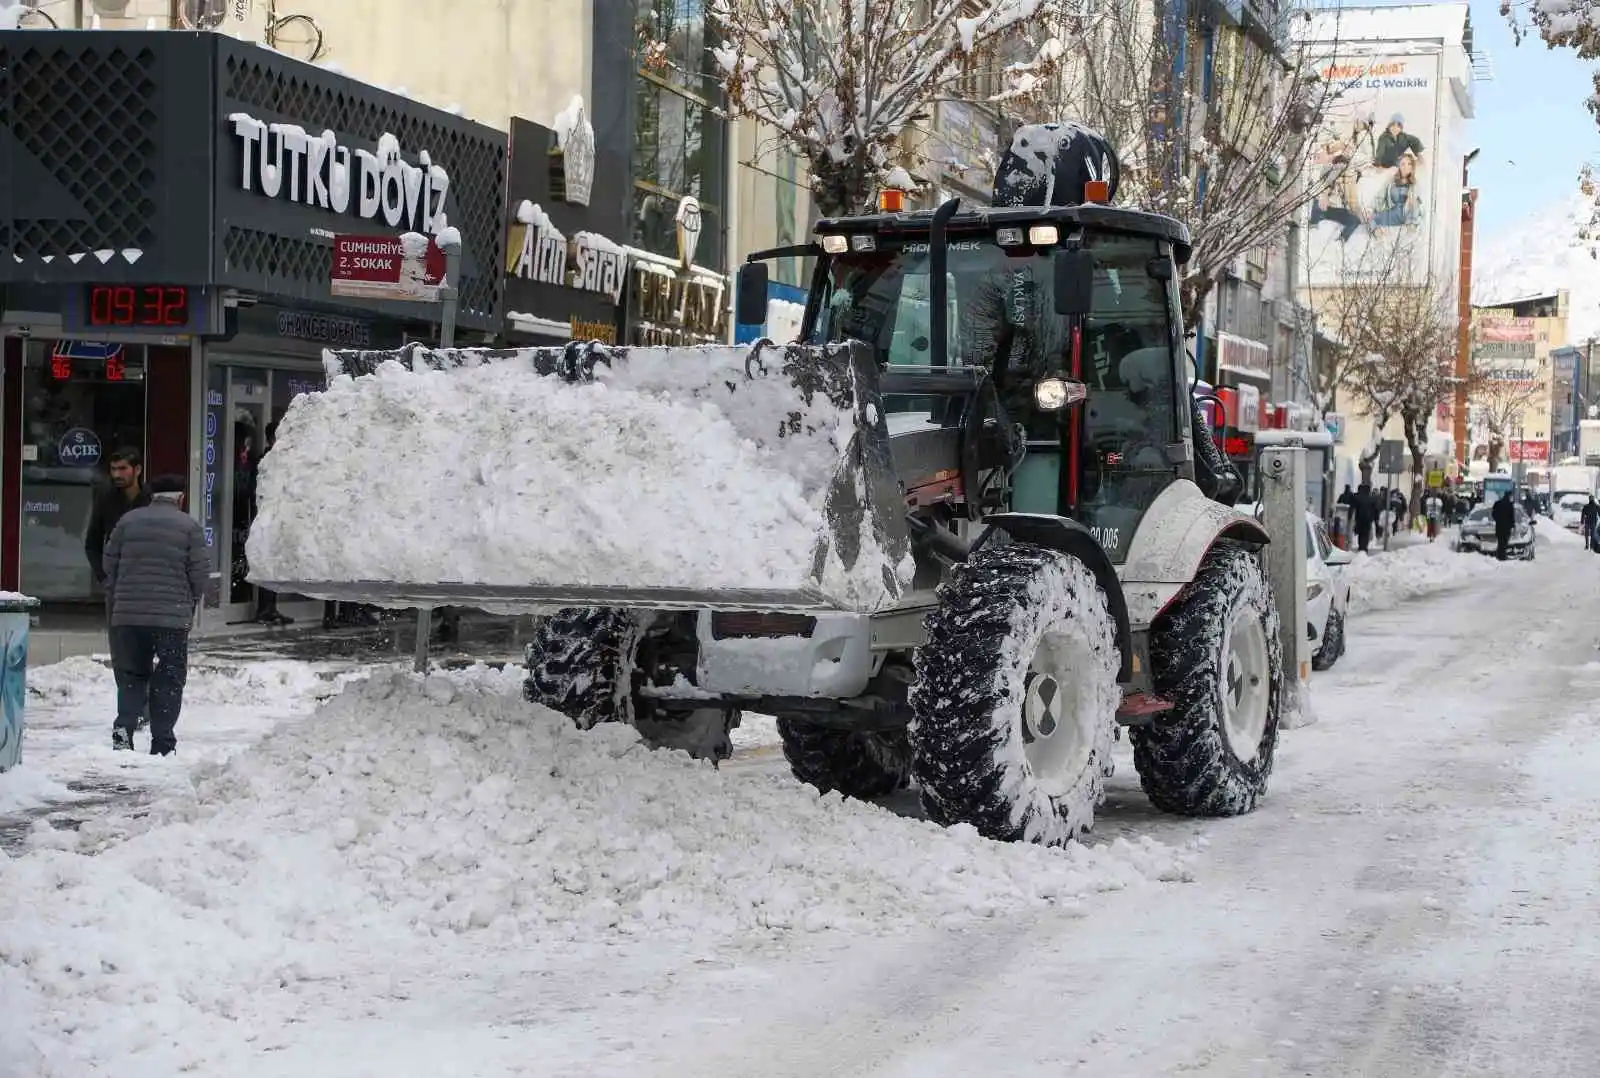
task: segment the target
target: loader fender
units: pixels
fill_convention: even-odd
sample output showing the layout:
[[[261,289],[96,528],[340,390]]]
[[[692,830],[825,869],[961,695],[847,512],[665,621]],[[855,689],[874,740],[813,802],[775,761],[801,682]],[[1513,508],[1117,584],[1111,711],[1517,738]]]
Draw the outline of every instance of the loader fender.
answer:
[[[1180,479],[1165,489],[1148,508],[1131,542],[1120,576],[1132,625],[1147,628],[1196,576],[1205,557],[1218,540],[1228,538],[1257,548],[1271,542],[1267,531],[1257,520],[1233,508],[1207,498],[1194,482]]]
[[[1082,562],[1093,574],[1106,596],[1108,610],[1116,624],[1116,644],[1120,658],[1118,681],[1126,684],[1132,677],[1134,651],[1129,610],[1115,566],[1103,548],[1084,525],[1072,519],[1045,514],[1005,513],[983,518],[992,530],[980,538],[975,546],[982,546],[992,531],[998,531],[1015,541],[1029,543],[1065,554]]]

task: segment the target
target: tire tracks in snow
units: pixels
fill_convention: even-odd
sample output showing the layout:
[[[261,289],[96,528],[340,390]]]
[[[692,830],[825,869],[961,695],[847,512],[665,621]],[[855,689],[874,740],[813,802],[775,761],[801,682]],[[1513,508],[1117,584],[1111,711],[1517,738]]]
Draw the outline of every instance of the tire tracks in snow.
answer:
[[[1491,967],[1431,982],[1416,975],[1420,963],[1451,970],[1457,952],[1468,946],[1457,911],[1466,901],[1507,806],[1521,801],[1522,775],[1515,762],[1537,749],[1572,708],[1574,671],[1593,653],[1593,635],[1582,630],[1581,613],[1593,600],[1574,602],[1569,579],[1542,572],[1496,593],[1476,593],[1372,619],[1370,629],[1410,635],[1394,649],[1397,654],[1431,653],[1412,687],[1364,716],[1359,710],[1362,683],[1376,670],[1392,675],[1405,667],[1352,650],[1366,668],[1343,679],[1357,698],[1334,709],[1336,725],[1305,741],[1325,740],[1337,729],[1387,741],[1388,752],[1364,750],[1360,776],[1312,767],[1308,806],[1326,814],[1341,788],[1368,801],[1380,815],[1345,831],[1330,860],[1358,870],[1328,900],[1304,909],[1330,943],[1321,967],[1277,971],[1276,980],[1294,986],[1274,1003],[1260,1037],[1239,1045],[1205,1073],[1394,1076],[1549,1073],[1547,1052],[1532,1054],[1519,1069],[1501,1053],[1487,1070],[1473,1063],[1483,1042],[1501,1043],[1506,985]],[[1329,889],[1341,874],[1325,871],[1317,884]],[[1578,1055],[1593,1059],[1593,1039]],[[1561,1011],[1559,996],[1544,1013]],[[1400,779],[1386,792],[1384,777]],[[1551,626],[1552,611],[1566,624]],[[1592,579],[1579,591],[1596,592]]]
[[[1523,786],[1518,762],[1554,733],[1573,696],[1573,670],[1596,653],[1582,613],[1600,599],[1600,577],[1573,586],[1572,574],[1593,564],[1577,556],[1542,560],[1514,576],[1353,620],[1351,651],[1338,669],[1313,681],[1320,723],[1285,735],[1271,795],[1257,814],[1228,822],[1175,820],[1150,814],[1124,754],[1099,835],[1143,833],[1178,842],[1196,834],[1210,841],[1193,886],[1155,888],[1094,899],[1087,919],[1038,914],[974,933],[929,932],[916,938],[798,946],[795,956],[695,995],[707,1012],[742,1015],[708,1037],[669,1036],[639,1062],[642,1073],[854,1074],[893,1077],[934,1073],[1263,1076],[1401,1076],[1548,1073],[1536,1051],[1526,1072],[1507,1068],[1508,1054],[1542,1036],[1571,1037],[1589,976],[1552,977],[1576,1002],[1551,1008],[1522,1035],[1505,1030],[1505,1016],[1539,1008],[1508,1009],[1505,995],[1530,988],[1498,985],[1492,967],[1442,980],[1419,975],[1429,958],[1444,962],[1480,924],[1457,916],[1484,867],[1489,842]],[[1489,1045],[1500,1070],[1473,1069]]]

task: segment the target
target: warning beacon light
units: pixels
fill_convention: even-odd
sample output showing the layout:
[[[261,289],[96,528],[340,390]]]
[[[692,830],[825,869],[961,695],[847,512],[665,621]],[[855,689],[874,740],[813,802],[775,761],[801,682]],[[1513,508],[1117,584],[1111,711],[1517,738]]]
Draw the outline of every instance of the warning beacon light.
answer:
[[[890,213],[898,213],[904,210],[905,191],[893,188],[886,188],[879,192],[878,201],[879,212]]]

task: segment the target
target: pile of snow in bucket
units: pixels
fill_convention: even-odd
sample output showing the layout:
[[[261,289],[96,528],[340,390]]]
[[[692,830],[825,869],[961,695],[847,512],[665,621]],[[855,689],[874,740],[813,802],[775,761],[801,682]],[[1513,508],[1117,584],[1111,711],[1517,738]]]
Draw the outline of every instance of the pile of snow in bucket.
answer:
[[[1403,602],[1447,590],[1490,575],[1499,580],[1503,574],[1513,574],[1526,568],[1527,563],[1511,561],[1503,563],[1475,552],[1464,553],[1452,550],[1446,535],[1432,543],[1420,542],[1393,550],[1366,555],[1356,552],[1350,565],[1342,571],[1351,588],[1348,612],[1353,615],[1391,608]],[[1503,578],[1512,582],[1516,577],[1508,575]]]
[[[443,582],[489,585],[797,589],[812,581],[816,543],[829,532],[825,504],[836,473],[854,458],[855,411],[816,392],[808,402],[779,369],[782,353],[763,354],[771,374],[747,376],[748,348],[630,349],[589,383],[573,384],[534,371],[535,349],[483,358],[445,372],[391,360],[369,375],[333,377],[326,392],[299,396],[283,419],[273,451],[262,460],[259,511],[247,543],[253,575],[261,580]],[[822,575],[828,591],[870,606],[883,594],[885,568],[909,581],[910,555],[890,566],[867,528],[862,556],[847,568],[832,545]]]
[[[876,934],[1066,906],[1094,893],[1186,877],[1186,854],[1150,841],[1053,849],[989,843],[965,828],[947,830],[801,786],[786,775],[711,767],[677,753],[649,750],[623,725],[578,732],[567,719],[520,701],[516,676],[479,669],[425,680],[387,672],[348,687],[309,719],[195,775],[193,795],[157,802],[144,818],[90,820],[70,843],[62,831],[0,865],[0,990],[40,1013],[49,1038],[119,1023],[135,1038],[218,1039],[244,1009],[269,1005],[246,997],[443,945],[527,955],[548,948],[664,939],[711,947],[749,935],[853,929]]]

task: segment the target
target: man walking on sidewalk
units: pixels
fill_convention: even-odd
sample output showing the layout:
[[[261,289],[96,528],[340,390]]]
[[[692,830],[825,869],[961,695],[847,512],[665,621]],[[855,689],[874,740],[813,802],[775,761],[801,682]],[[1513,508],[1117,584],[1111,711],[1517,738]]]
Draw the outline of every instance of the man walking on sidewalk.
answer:
[[[149,505],[151,498],[143,480],[142,456],[137,449],[124,446],[111,453],[108,459],[108,469],[112,487],[93,504],[85,539],[85,552],[94,581],[104,589],[108,642],[114,665],[116,658],[116,640],[111,638],[111,596],[103,563],[105,546],[120,519],[129,511]],[[148,715],[141,715],[138,725],[142,728],[148,721]]]
[[[112,747],[131,750],[139,716],[149,707],[152,755],[167,755],[176,748],[175,726],[179,716],[187,671],[188,637],[203,596],[210,565],[202,527],[183,511],[184,483],[181,477],[161,476],[150,484],[152,504],[125,514],[105,547],[104,562],[111,605],[112,656],[119,700]]]
[[[1507,561],[1508,545],[1514,525],[1516,508],[1509,490],[1492,506],[1491,513],[1496,533],[1496,558],[1501,561]]]

